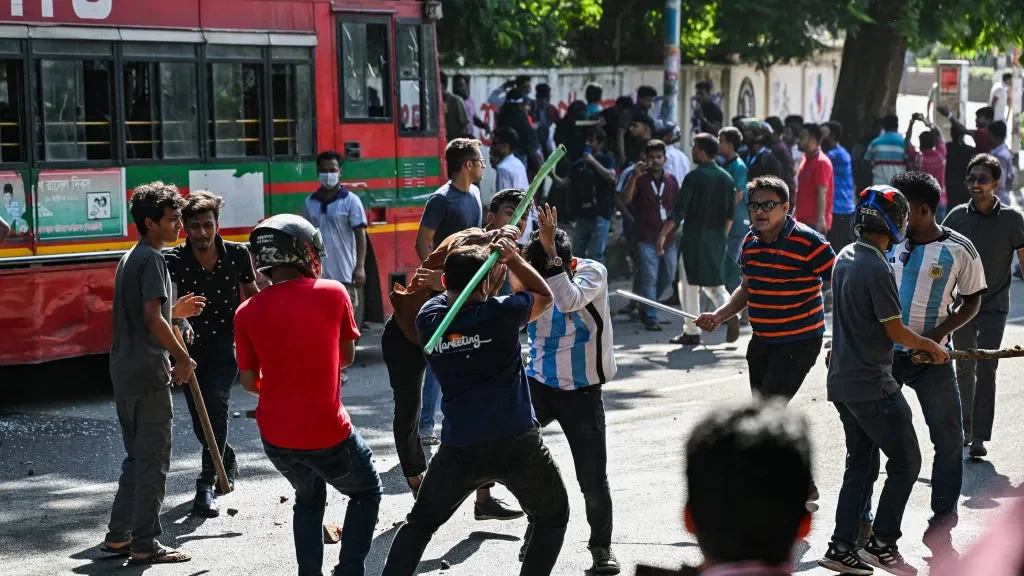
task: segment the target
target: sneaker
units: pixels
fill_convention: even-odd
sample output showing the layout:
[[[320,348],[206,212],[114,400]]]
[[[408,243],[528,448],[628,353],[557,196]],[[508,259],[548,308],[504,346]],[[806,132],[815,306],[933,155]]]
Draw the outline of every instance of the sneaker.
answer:
[[[525,516],[524,512],[507,507],[503,501],[491,496],[488,500],[482,503],[476,502],[474,506],[474,513],[475,519],[479,521],[488,520],[512,520]]]
[[[969,454],[970,458],[978,459],[987,456],[987,449],[984,445],[983,441],[979,440],[974,440],[971,445],[969,450]]]
[[[891,544],[884,546],[879,545],[879,544],[873,535],[869,541],[859,552],[860,557],[868,563],[898,576],[916,576],[918,572],[916,568],[907,563],[898,550],[896,544]]]
[[[844,574],[851,574],[864,576],[873,575],[873,567],[861,560],[852,550],[840,551],[834,543],[830,543],[827,551],[824,557],[818,561],[819,566]]]
[[[731,343],[735,342],[739,339],[740,333],[740,322],[738,316],[734,316],[725,322],[727,330],[726,337],[726,342]]]
[[[643,325],[646,331],[662,331],[663,329],[657,320],[652,318],[645,318],[643,321]]]
[[[591,571],[592,574],[603,575],[612,575],[619,574],[620,570],[620,565],[610,548],[604,547],[591,547],[590,550],[593,560],[593,565]]]
[[[863,548],[870,540],[873,534],[873,522],[862,520],[860,523],[860,527],[857,545],[858,548]]]

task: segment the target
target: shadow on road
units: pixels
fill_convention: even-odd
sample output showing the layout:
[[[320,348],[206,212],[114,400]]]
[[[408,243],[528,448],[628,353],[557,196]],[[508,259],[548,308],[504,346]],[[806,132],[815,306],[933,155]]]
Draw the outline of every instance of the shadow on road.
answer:
[[[989,461],[968,459],[965,464],[963,485],[961,494],[968,497],[963,505],[967,508],[974,509],[988,509],[997,507],[1001,504],[997,499],[1024,495],[1023,486],[1013,487],[1008,477],[997,472],[993,464]]]

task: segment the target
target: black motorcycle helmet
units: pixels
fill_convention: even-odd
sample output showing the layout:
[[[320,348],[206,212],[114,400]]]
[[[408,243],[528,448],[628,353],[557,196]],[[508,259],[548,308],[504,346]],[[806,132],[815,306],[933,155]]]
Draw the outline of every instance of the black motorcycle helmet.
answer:
[[[898,190],[888,185],[875,185],[863,190],[858,196],[855,217],[855,229],[859,237],[864,232],[874,232],[888,235],[895,244],[904,240],[909,218],[910,208],[906,197]]]
[[[250,250],[254,257],[256,267],[259,272],[266,274],[273,268],[281,266],[291,266],[299,269],[305,277],[320,278],[322,269],[322,259],[327,256],[320,232],[306,220],[296,215],[283,214],[274,216],[258,224],[252,231],[249,238]]]

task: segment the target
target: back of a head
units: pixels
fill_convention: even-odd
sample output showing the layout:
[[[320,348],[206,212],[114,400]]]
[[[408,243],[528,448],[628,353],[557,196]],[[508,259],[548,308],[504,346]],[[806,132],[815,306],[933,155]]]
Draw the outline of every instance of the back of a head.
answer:
[[[927,205],[933,213],[937,210],[940,200],[941,191],[940,186],[935,177],[930,174],[920,171],[906,171],[894,176],[891,181],[891,186],[901,192],[906,198],[908,202]]]
[[[615,107],[620,110],[626,110],[632,107],[633,103],[632,99],[628,96],[621,96],[616,99]]]
[[[785,125],[797,125],[801,126],[805,123],[804,118],[800,115],[790,115],[785,118]]]
[[[883,129],[887,132],[891,132],[898,131],[899,127],[899,117],[895,114],[889,114],[884,117],[883,122]]]
[[[781,135],[784,125],[780,117],[775,116],[771,116],[765,119],[765,120],[771,127],[775,135]]]
[[[805,504],[811,477],[811,463],[807,424],[803,418],[788,410],[783,402],[756,402],[742,406],[718,409],[706,416],[697,424],[686,443],[687,511],[705,558],[717,563],[754,562],[780,564],[790,561],[792,548],[807,514]]]
[[[637,88],[637,98],[654,98],[658,95],[656,89],[651,86],[644,85]]]
[[[1013,76],[1012,72],[1007,72],[1002,75],[1002,80],[1004,83],[1008,83],[1012,81],[1013,77]]]
[[[489,257],[489,252],[485,246],[461,246],[448,253],[444,263],[444,276],[447,289],[456,292],[462,292],[468,285],[471,279]]]
[[[600,102],[603,94],[603,90],[601,86],[596,84],[588,84],[585,90],[585,99],[588,104],[596,104]]]
[[[988,129],[993,139],[997,141],[1004,141],[1007,136],[1007,124],[1001,119],[990,124]]]
[[[550,99],[551,95],[551,86],[545,83],[540,83],[535,88],[535,97],[539,99]]]
[[[935,135],[932,131],[927,131],[921,133],[919,137],[919,142],[921,150],[930,150],[934,149],[936,145],[936,140]]]
[[[523,258],[544,277],[548,278],[568,270],[571,265],[572,253],[569,235],[564,230],[556,229],[554,241],[556,253],[563,263],[562,267],[558,268],[549,265],[550,260],[540,240],[539,230],[533,232],[529,242],[523,250]]]

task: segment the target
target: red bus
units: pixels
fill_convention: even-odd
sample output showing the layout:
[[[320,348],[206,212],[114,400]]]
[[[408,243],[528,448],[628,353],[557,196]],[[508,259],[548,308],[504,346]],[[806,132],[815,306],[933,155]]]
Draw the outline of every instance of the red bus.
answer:
[[[438,1],[409,0],[0,0],[0,215],[12,225],[14,234],[0,249],[0,365],[32,363],[108,352],[111,338],[111,305],[116,261],[137,239],[126,205],[134,186],[154,180],[170,181],[183,190],[207,188],[227,200],[220,231],[227,239],[244,240],[255,223],[275,213],[298,213],[306,196],[317,189],[315,155],[332,148],[344,156],[342,181],[362,198],[368,217],[366,320],[380,321],[391,311],[386,291],[419,265],[413,244],[425,198],[441,183],[443,149],[434,22],[441,9]]]

